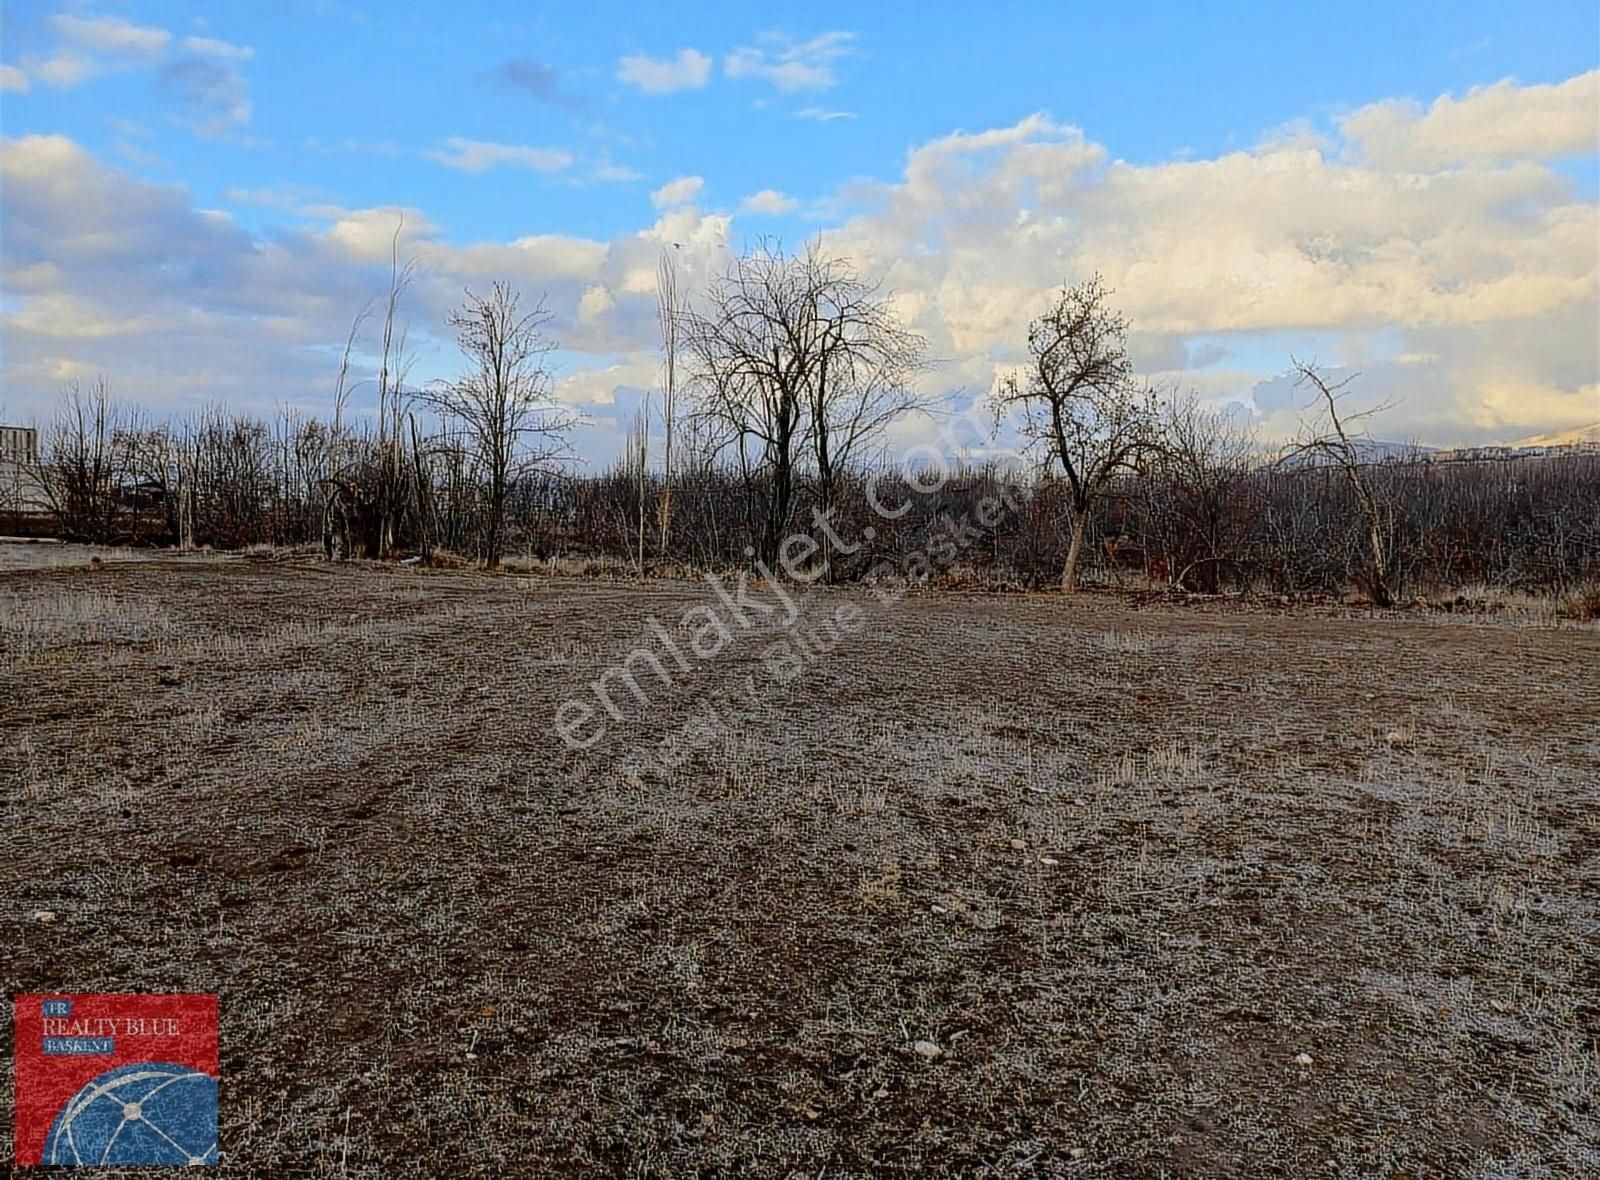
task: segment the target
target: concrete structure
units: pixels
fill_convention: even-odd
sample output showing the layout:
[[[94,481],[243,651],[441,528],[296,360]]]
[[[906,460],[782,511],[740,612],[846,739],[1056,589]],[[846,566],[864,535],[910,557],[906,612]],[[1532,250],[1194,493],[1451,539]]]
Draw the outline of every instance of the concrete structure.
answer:
[[[0,426],[0,513],[32,516],[48,514],[50,507],[39,473],[37,431],[30,427]]]
[[[36,429],[31,427],[0,426],[0,460],[28,467],[36,467],[38,463],[38,441]]]

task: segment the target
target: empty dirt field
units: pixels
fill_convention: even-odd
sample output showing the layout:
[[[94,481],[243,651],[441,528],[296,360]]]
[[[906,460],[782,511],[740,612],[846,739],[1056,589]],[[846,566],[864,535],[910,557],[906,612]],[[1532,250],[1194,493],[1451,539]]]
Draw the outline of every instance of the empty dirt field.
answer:
[[[705,582],[610,582],[233,560],[119,562],[0,572],[0,969],[5,992],[217,991],[222,999],[222,1172],[242,1176],[802,1175],[1572,1177],[1600,1174],[1600,631],[1440,616],[1148,604],[1111,596],[912,594],[892,603],[856,587],[795,597],[796,624],[768,590],[739,618]],[[607,714],[591,683],[644,647],[672,680],[635,658],[639,695],[613,675]],[[689,651],[688,611],[705,645],[715,611],[732,637],[711,657]],[[575,750],[555,734],[559,719],[592,744]]]

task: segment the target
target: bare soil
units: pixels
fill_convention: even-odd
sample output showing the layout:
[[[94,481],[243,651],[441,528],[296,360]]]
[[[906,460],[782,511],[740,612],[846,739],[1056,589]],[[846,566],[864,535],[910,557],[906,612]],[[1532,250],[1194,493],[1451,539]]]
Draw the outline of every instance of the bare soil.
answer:
[[[649,625],[721,601],[704,583],[627,583],[242,561],[160,561],[0,572],[0,979],[6,991],[219,991],[223,1025],[222,1172],[238,1176],[855,1175],[1558,1177],[1600,1174],[1600,631],[1321,610],[1194,610],[1104,596],[919,594],[882,604],[862,588],[811,593],[796,629],[820,647],[839,605],[861,611],[857,628],[781,683],[769,645],[794,638],[765,616],[710,660],[666,661],[671,687],[636,660],[647,707],[620,688],[623,716],[587,751],[554,737],[556,709],[638,645],[665,652]]]

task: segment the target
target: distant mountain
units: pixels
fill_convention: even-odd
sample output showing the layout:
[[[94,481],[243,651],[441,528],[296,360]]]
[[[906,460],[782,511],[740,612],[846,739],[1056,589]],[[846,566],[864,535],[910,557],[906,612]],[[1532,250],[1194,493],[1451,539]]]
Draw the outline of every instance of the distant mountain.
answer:
[[[1366,462],[1375,462],[1389,459],[1430,454],[1439,448],[1413,443],[1388,441],[1366,438],[1353,438],[1352,443],[1357,454]]]
[[[1381,440],[1362,437],[1351,437],[1352,447],[1359,461],[1368,464],[1409,457],[1420,458],[1436,452],[1437,448],[1417,444]],[[1319,466],[1331,462],[1327,455],[1316,451],[1304,451],[1279,461],[1279,465],[1287,469]]]
[[[1532,436],[1507,444],[1513,447],[1550,446],[1573,445],[1585,442],[1600,442],[1600,422],[1564,431]]]

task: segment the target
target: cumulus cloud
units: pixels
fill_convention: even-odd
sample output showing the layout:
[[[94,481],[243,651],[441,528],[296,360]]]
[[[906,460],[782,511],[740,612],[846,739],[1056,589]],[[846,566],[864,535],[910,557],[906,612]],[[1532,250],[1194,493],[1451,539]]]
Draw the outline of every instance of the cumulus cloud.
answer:
[[[557,234],[534,234],[508,241],[450,242],[421,209],[393,207],[350,209],[310,203],[314,193],[235,191],[229,199],[286,208],[301,221],[296,227],[249,232],[225,215],[197,209],[184,188],[136,179],[62,136],[32,136],[6,141],[0,157],[0,196],[8,214],[0,223],[0,280],[9,297],[0,324],[8,407],[24,416],[47,417],[63,379],[106,373],[118,393],[161,412],[182,411],[211,398],[261,413],[281,404],[325,405],[345,329],[356,310],[384,287],[397,228],[400,255],[420,264],[404,308],[419,355],[418,380],[454,372],[455,358],[444,320],[465,287],[481,289],[496,278],[511,281],[531,300],[544,295],[552,314],[565,397],[604,407],[620,389],[653,381],[654,272],[662,251],[672,248],[688,285],[720,269],[727,253],[728,220],[683,206],[665,211],[651,226],[609,242]],[[608,459],[624,427],[600,415],[580,443],[589,458]]]
[[[777,190],[768,188],[757,192],[745,198],[740,207],[741,212],[772,216],[782,215],[791,212],[799,206],[799,201]]]
[[[68,14],[58,14],[51,18],[50,24],[65,39],[91,50],[114,55],[141,56],[155,56],[165,51],[172,41],[172,34],[164,29],[137,25],[121,18],[109,17],[84,18]]]
[[[668,182],[651,193],[651,201],[657,208],[664,209],[686,204],[695,201],[703,189],[705,181],[700,176],[683,176]]]
[[[1593,155],[1600,147],[1600,69],[1551,85],[1519,86],[1509,79],[1469,91],[1462,99],[1443,94],[1426,108],[1412,100],[1388,100],[1363,107],[1340,119],[1340,129],[1354,153],[1374,166],[1394,170],[1434,171],[1456,165],[1551,159],[1566,155]]]
[[[1054,286],[1100,271],[1142,336],[1217,337],[1290,351],[1332,342],[1335,360],[1398,340],[1398,352],[1432,357],[1417,363],[1362,364],[1364,382],[1401,402],[1387,426],[1403,437],[1415,431],[1435,440],[1510,435],[1593,415],[1597,260],[1597,211],[1554,169],[1524,158],[1553,148],[1537,131],[1527,148],[1505,127],[1485,127],[1486,142],[1501,144],[1493,161],[1426,172],[1378,166],[1355,152],[1326,152],[1290,136],[1214,159],[1143,166],[1117,161],[1073,128],[1034,115],[1011,127],[946,136],[911,152],[900,182],[856,190],[859,212],[825,240],[888,277],[935,346],[969,387],[983,388],[1019,354],[1023,327]],[[1169,376],[1199,384],[1187,367]]]
[[[822,241],[883,283],[941,361],[926,381],[930,393],[984,389],[1023,353],[1027,323],[1060,284],[1100,271],[1134,324],[1134,352],[1146,372],[1248,406],[1267,436],[1293,431],[1296,407],[1269,384],[1294,352],[1359,374],[1360,395],[1399,403],[1375,428],[1383,437],[1441,443],[1517,438],[1595,421],[1600,395],[1593,358],[1600,352],[1600,223],[1595,202],[1549,161],[1567,143],[1510,96],[1479,113],[1486,146],[1466,159],[1458,148],[1375,155],[1360,126],[1325,144],[1285,135],[1219,157],[1138,166],[1118,159],[1075,127],[1038,113],[1007,126],[958,131],[916,146],[890,180],[849,185],[834,198],[840,213]],[[38,136],[6,143],[0,247],[8,304],[0,319],[8,400],[46,410],[63,375],[107,372],[123,392],[168,409],[211,395],[245,405],[323,401],[348,316],[383,285],[393,232],[404,213],[402,253],[422,263],[406,309],[427,352],[418,375],[453,364],[443,320],[464,287],[502,278],[549,299],[565,399],[602,423],[581,443],[589,457],[604,458],[627,405],[655,381],[655,269],[664,250],[673,252],[685,291],[696,291],[727,262],[734,219],[700,210],[701,177],[681,177],[657,189],[654,221],[606,241],[551,233],[461,244],[418,209],[342,209],[297,202],[292,226],[257,231],[196,208],[184,189],[135,179],[62,137]],[[788,197],[758,192],[740,212],[776,209]]]
[[[758,45],[738,48],[724,58],[724,72],[728,78],[766,81],[781,91],[827,90],[838,84],[834,66],[838,60],[853,53],[856,36],[853,32],[831,31],[799,43],[779,33],[765,33],[758,40]]]
[[[445,140],[438,149],[424,154],[444,166],[477,175],[502,166],[518,167],[544,173],[558,172],[568,168],[573,162],[572,153],[559,149],[478,141],[455,136]]]
[[[65,13],[52,16],[46,24],[59,40],[47,55],[24,58],[19,64],[0,67],[0,90],[27,91],[33,81],[58,89],[72,88],[106,73],[155,68],[157,88],[178,100],[186,110],[181,122],[203,135],[220,135],[240,127],[251,119],[251,106],[248,83],[240,67],[254,56],[254,49],[217,38],[194,36],[178,38],[164,28],[140,25],[118,17],[85,17]]]
[[[709,81],[712,63],[709,56],[694,48],[683,48],[673,58],[659,59],[643,54],[627,55],[619,59],[616,76],[618,80],[653,95],[664,95],[684,90],[704,88]]]

